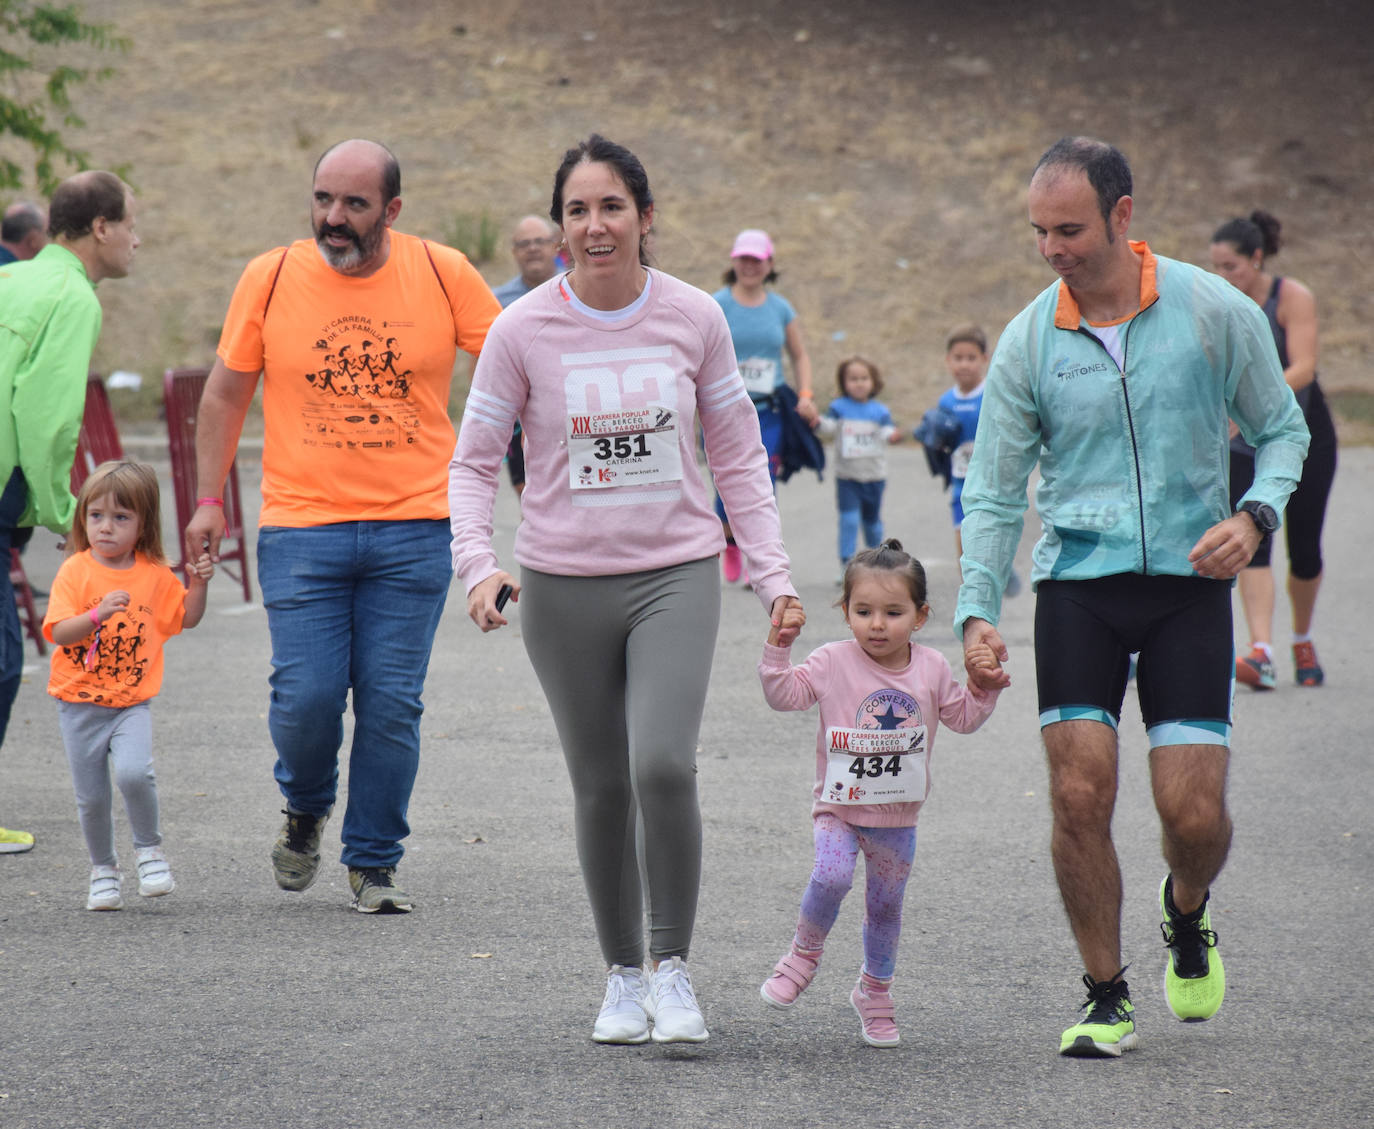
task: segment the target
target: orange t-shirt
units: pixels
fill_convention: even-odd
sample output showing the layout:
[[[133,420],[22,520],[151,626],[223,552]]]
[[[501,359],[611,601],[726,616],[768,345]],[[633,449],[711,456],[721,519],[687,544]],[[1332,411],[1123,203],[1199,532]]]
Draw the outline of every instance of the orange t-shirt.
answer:
[[[446,519],[448,466],[456,440],[447,405],[457,347],[476,356],[500,307],[483,278],[461,252],[392,230],[388,260],[375,274],[361,279],[340,274],[326,263],[313,240],[301,240],[253,259],[242,274],[226,316],[217,355],[232,371],[263,373],[264,442],[261,525],[297,527],[366,520]]]
[[[43,624],[44,636],[52,643],[52,625],[95,608],[110,591],[123,590],[130,594],[130,606],[103,622],[94,668],[87,671],[85,661],[96,631],[72,644],[55,648],[52,658],[48,694],[64,701],[122,708],[153,698],[159,691],[163,673],[163,643],[182,629],[186,591],[168,566],[154,564],[139,553],[132,568],[119,570],[101,565],[88,550],[65,559],[54,580]]]

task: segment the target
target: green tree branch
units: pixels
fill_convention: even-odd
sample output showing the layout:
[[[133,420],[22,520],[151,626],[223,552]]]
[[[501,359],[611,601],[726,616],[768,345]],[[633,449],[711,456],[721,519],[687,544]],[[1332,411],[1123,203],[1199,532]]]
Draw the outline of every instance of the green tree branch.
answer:
[[[100,52],[127,52],[132,41],[117,34],[111,25],[84,23],[79,8],[25,0],[0,0],[0,141],[12,136],[33,150],[33,175],[43,193],[50,193],[60,179],[58,164],[77,170],[88,167],[88,154],[68,143],[61,131],[82,129],[85,123],[72,106],[72,91],[85,82],[105,80],[115,73],[113,68],[83,65]],[[25,167],[6,152],[0,155],[0,188],[19,188],[24,184]]]

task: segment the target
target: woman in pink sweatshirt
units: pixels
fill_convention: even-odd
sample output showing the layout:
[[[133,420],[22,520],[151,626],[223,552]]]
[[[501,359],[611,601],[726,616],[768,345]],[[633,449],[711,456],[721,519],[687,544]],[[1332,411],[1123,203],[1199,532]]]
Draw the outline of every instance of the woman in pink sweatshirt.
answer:
[[[724,316],[709,295],[646,265],[643,246],[653,220],[653,200],[643,166],[631,152],[595,134],[567,153],[555,176],[551,216],[561,228],[573,266],[509,306],[492,326],[476,367],[449,476],[454,568],[467,589],[469,615],[484,632],[504,626],[503,595],[521,603],[524,644],[553,712],[574,792],[577,847],[602,952],[609,967],[606,994],[592,1034],[598,1042],[634,1043],[657,1042],[702,1042],[709,1036],[686,969],[700,883],[701,827],[695,780],[695,751],[719,619],[718,557],[724,539],[695,459],[694,432],[701,423],[707,458],[749,565],[756,593],[776,622],[788,606],[802,614],[791,580],[755,411],[740,377]],[[525,433],[526,485],[514,550],[520,578],[502,569],[491,547],[492,513],[501,459],[516,417]],[[650,932],[646,976],[641,872],[636,845],[636,811],[642,814]]]
[[[851,996],[865,1042],[876,1047],[892,1047],[900,1042],[891,992],[905,889],[914,857],[917,817],[930,789],[929,763],[939,723],[961,733],[973,732],[990,716],[999,693],[956,684],[948,661],[937,651],[910,641],[929,616],[925,571],[894,539],[855,555],[845,570],[841,605],[854,639],[821,645],[799,666],[791,666],[789,649],[801,625],[789,610],[771,632],[759,668],[766,701],[776,710],[801,710],[819,702],[813,817],[815,860],[792,945],[760,988],[764,1003],[783,1009],[792,1007],[816,974],[825,941],[851,884],[859,852],[865,853],[864,964]],[[997,664],[990,646],[970,652],[970,660],[990,670]]]

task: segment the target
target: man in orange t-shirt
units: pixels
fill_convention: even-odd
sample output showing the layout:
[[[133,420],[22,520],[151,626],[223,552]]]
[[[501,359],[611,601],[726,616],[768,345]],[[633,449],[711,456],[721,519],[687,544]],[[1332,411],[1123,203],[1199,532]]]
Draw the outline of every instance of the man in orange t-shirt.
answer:
[[[457,347],[476,356],[500,307],[481,276],[460,252],[391,230],[401,208],[399,166],[389,150],[373,141],[347,140],[327,149],[315,168],[311,212],[313,236],[250,261],[235,290],[199,411],[197,437],[199,505],[185,533],[187,545],[216,557],[224,529],[221,491],[261,374],[265,425],[258,570],[273,645],[269,729],[278,755],[274,775],[286,800],[286,823],[271,853],[277,884],[301,892],[317,875],[322,830],[335,802],[344,713],[351,688],[355,721],[341,861],[348,867],[355,907],[364,912],[408,912],[412,901],[394,880],[418,761],[421,694],[433,639],[451,581],[446,473],[456,437],[446,409]]]

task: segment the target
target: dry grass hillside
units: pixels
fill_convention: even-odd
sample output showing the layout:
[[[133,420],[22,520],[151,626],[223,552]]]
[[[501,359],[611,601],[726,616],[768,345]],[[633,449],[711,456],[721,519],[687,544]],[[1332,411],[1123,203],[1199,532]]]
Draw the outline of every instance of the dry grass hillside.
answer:
[[[404,179],[402,229],[441,239],[460,215],[489,216],[503,233],[495,258],[481,267],[493,283],[512,273],[503,236],[522,213],[542,210],[561,150],[595,129],[630,146],[645,160],[659,203],[657,258],[664,268],[710,290],[717,285],[736,229],[762,225],[777,241],[781,291],[799,308],[822,389],[840,355],[862,350],[888,371],[891,404],[912,420],[941,387],[942,334],[954,322],[973,317],[994,332],[1052,277],[1036,256],[1024,216],[1023,185],[1038,154],[1061,134],[1086,131],[1119,143],[1137,171],[1135,231],[1163,253],[1200,262],[1218,222],[1261,205],[1282,218],[1289,244],[1276,265],[1309,283],[1321,303],[1324,382],[1336,393],[1346,439],[1369,439],[1374,355],[1374,215],[1368,186],[1374,161],[1374,11],[1366,0],[1311,0],[1299,7],[1273,0],[1119,0],[1099,2],[860,0],[844,4],[794,0],[430,0],[86,0],[86,17],[114,24],[134,41],[115,80],[80,97],[88,128],[75,138],[98,165],[127,164],[140,196],[143,245],[134,278],[101,286],[108,318],[96,365],[140,371],[148,382],[166,366],[208,362],[238,270],[255,253],[305,234],[310,167],[324,145],[352,134],[384,139],[401,157]]]

